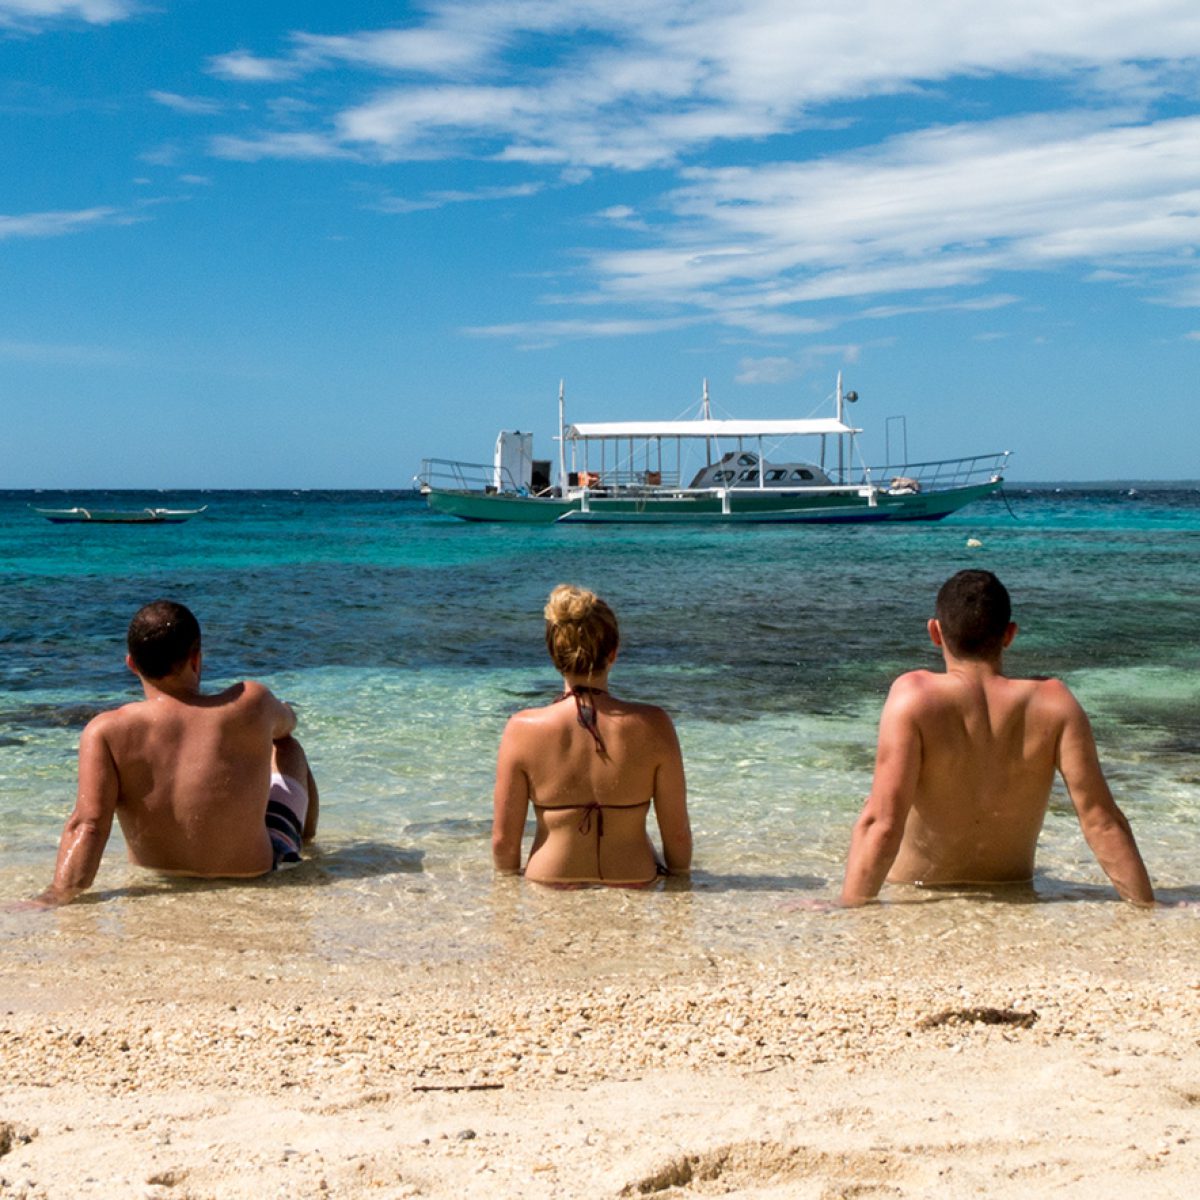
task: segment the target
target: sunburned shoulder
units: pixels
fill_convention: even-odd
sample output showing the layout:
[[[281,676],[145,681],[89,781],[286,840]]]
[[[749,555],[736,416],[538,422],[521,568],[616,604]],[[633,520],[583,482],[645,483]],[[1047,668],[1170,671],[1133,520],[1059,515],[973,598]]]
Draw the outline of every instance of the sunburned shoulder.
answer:
[[[1061,715],[1066,715],[1081,709],[1078,700],[1062,680],[1052,677],[1032,677],[1019,681],[1030,688],[1036,703]]]
[[[948,683],[948,677],[943,673],[922,669],[905,672],[894,680],[888,693],[888,704],[894,707],[899,704],[925,701],[930,696],[945,690]]]
[[[147,707],[146,701],[136,701],[99,713],[88,722],[84,730],[84,737],[103,737],[136,723]]]

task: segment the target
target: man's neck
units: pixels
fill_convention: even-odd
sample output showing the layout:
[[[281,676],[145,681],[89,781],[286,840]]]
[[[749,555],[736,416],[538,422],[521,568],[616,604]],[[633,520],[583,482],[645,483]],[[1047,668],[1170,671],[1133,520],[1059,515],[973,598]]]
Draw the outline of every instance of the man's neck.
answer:
[[[146,700],[153,700],[168,698],[183,702],[195,700],[201,696],[199,677],[193,672],[187,671],[159,679],[151,680],[140,676]]]
[[[988,658],[969,658],[956,656],[943,646],[943,656],[946,673],[971,678],[984,679],[1004,676],[1002,652]]]

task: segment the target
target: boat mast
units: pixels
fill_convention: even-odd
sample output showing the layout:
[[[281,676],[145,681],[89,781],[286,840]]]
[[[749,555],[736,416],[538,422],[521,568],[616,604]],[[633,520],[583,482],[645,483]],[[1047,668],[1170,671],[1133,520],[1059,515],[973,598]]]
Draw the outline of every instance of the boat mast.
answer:
[[[564,380],[560,379],[560,388],[558,397],[559,443],[559,495],[565,497],[567,493],[567,478],[565,464],[565,419]]]
[[[702,406],[702,416],[705,421],[711,420],[711,411],[707,377],[703,381]],[[712,454],[712,441],[711,437],[706,437],[706,466],[711,466],[713,461]]]
[[[842,380],[842,373],[839,369],[837,376],[836,393],[836,416],[839,424],[844,424],[844,402]],[[845,484],[844,471],[844,450],[845,440],[844,435],[838,434],[838,485]]]

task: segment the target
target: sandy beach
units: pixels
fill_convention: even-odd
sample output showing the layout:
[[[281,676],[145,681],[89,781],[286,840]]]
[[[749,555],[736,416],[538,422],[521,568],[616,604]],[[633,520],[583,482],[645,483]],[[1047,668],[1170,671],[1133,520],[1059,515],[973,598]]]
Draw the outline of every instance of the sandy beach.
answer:
[[[0,1195],[28,1200],[75,1197],[562,1197],[734,1195],[752,1197],[1193,1196],[1200,1173],[1200,926],[1194,908],[1142,913],[1115,903],[1012,904],[962,897],[829,914],[791,911],[773,895],[736,919],[795,925],[785,948],[763,960],[718,948],[700,924],[682,939],[667,920],[652,937],[644,924],[613,921],[629,901],[596,892],[571,894],[559,910],[543,904],[536,937],[510,914],[508,939],[492,928],[450,935],[442,954],[332,956],[313,951],[311,929],[291,935],[287,920],[251,922],[237,933],[216,917],[253,904],[289,906],[298,889],[102,896],[61,913],[7,916],[10,948],[0,975]],[[669,909],[695,897],[659,894],[649,908]]]

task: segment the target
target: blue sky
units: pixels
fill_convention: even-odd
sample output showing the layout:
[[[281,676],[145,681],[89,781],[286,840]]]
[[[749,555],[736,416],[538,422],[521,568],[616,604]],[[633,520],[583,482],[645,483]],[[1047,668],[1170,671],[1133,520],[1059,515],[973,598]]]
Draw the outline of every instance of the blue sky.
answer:
[[[499,427],[532,429],[550,458],[559,378],[575,420],[676,417],[699,397],[704,377],[720,412],[750,418],[822,413],[839,368],[862,399],[855,411],[868,457],[880,457],[885,418],[905,415],[911,454],[928,458],[1012,448],[1012,479],[1197,478],[1200,370],[1200,7],[1192,0],[919,0],[658,0],[481,0],[417,4],[173,0],[0,0],[0,397],[5,415],[2,487],[406,487],[424,454],[484,461]]]

